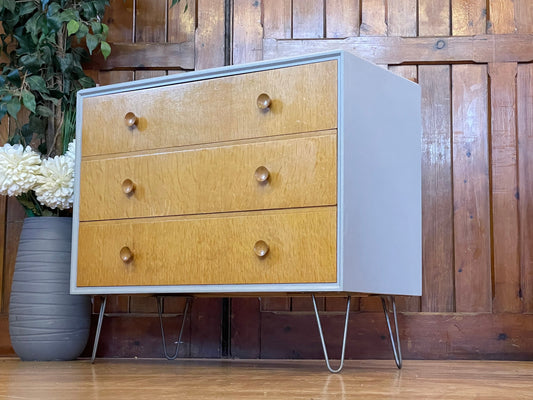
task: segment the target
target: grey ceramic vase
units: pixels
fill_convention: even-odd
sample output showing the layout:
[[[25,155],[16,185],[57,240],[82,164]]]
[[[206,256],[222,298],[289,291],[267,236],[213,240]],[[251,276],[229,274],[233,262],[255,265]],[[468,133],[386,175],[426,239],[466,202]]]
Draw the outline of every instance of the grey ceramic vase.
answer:
[[[20,239],[12,285],[9,309],[9,329],[12,345],[16,353],[22,360],[31,361],[72,360],[79,356],[84,349],[88,340],[90,324],[90,296],[69,295],[71,240],[72,218],[62,217],[34,217],[25,219]]]

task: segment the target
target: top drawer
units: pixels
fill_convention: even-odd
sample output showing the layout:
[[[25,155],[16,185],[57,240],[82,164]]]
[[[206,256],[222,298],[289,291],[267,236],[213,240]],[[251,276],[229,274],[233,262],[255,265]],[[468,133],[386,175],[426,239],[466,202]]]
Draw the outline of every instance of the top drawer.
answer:
[[[337,60],[328,61],[212,79],[184,83],[148,89],[84,98],[82,116],[83,156],[106,154],[242,139],[330,129],[337,128]],[[267,94],[271,102],[268,108],[262,110],[258,105],[258,96]],[[126,125],[126,115],[133,116],[136,123],[132,129]]]

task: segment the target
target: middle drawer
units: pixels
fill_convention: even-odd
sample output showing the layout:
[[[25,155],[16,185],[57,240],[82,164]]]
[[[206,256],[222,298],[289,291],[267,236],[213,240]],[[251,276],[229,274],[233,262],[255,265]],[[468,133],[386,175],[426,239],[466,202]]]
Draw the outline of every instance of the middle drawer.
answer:
[[[336,205],[337,169],[337,137],[334,130],[324,135],[232,145],[181,150],[155,154],[146,154],[104,159],[81,160],[80,209],[79,217],[81,221],[236,211],[332,205]]]

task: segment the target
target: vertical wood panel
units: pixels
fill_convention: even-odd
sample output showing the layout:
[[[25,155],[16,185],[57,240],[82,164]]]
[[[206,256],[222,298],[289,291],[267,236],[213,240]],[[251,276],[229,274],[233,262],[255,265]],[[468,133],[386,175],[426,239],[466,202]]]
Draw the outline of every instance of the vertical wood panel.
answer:
[[[394,36],[413,37],[417,36],[417,0],[407,0],[395,1],[388,1],[387,13],[388,29],[388,36]]]
[[[263,2],[263,19],[264,37],[267,38],[283,39],[292,37],[292,0],[268,0]]]
[[[293,0],[293,39],[316,38],[324,38],[324,0]]]
[[[217,0],[198,0],[197,4],[198,26],[196,31],[195,44],[195,69],[203,69],[225,65],[225,15],[224,2]]]
[[[508,34],[516,32],[515,19],[515,13],[514,0],[491,0],[488,2],[489,6],[489,23],[488,21],[489,32],[493,34]]]
[[[109,26],[108,39],[109,42],[132,42],[134,39],[134,33],[133,29],[134,23],[134,13],[133,0],[110,0],[110,6],[106,10],[103,21]]]
[[[0,313],[7,312],[7,309],[4,309],[3,298],[3,293],[4,289],[2,283],[4,280],[5,256],[6,237],[7,219],[7,197],[3,196],[0,196]]]
[[[261,311],[290,311],[290,297],[262,297],[260,303]]]
[[[136,5],[135,42],[145,42],[166,43],[166,14],[167,6],[166,1],[136,0]]]
[[[429,312],[454,312],[454,271],[453,248],[453,202],[451,136],[451,105],[450,66],[446,65],[419,66],[419,80],[422,90],[422,113],[423,135],[422,173],[423,271],[422,311]]]
[[[519,188],[520,244],[521,279],[523,310],[527,313],[533,313],[533,197],[533,101],[533,64],[518,65],[517,82],[517,112],[518,129]]]
[[[419,10],[419,36],[448,36],[450,33],[450,0],[418,0]]]
[[[257,0],[234,0],[233,11],[233,64],[238,64],[262,60],[262,48],[263,30],[261,22],[261,2]]]
[[[170,43],[194,42],[196,9],[196,1],[190,1],[182,0],[173,7],[170,8],[171,1],[169,1],[168,18],[168,34],[167,41]]]
[[[456,312],[490,312],[492,299],[490,233],[489,172],[487,107],[487,69],[485,65],[453,65],[452,71],[453,139],[454,222]]]
[[[6,243],[4,261],[3,277],[2,302],[3,312],[8,312],[10,294],[13,275],[18,248],[19,239],[22,229],[25,213],[22,207],[14,197],[7,198],[6,227],[5,239]]]
[[[261,305],[258,298],[233,298],[231,301],[231,336],[230,341],[231,357],[240,358],[260,358],[261,352],[261,314],[260,309]]]
[[[129,304],[129,312],[133,314],[143,314],[147,313],[154,314],[158,312],[157,303],[157,298],[154,296],[131,296]]]
[[[361,0],[361,17],[360,36],[383,36],[387,34],[386,13],[386,6],[387,0]]]
[[[490,64],[489,69],[491,88],[491,94],[492,186],[493,229],[494,289],[493,312],[520,312],[522,307],[519,294],[520,290],[519,234],[518,215],[518,195],[516,117],[516,85],[517,63],[505,63],[503,64]]]
[[[314,309],[312,301],[311,296],[299,296],[292,298],[291,307],[291,311],[303,312],[304,311],[314,311]],[[317,308],[320,311],[325,311],[325,303],[326,305],[325,297],[321,297],[317,296],[316,298]]]
[[[515,12],[515,23],[518,33],[533,33],[533,2],[530,0],[514,0]]]
[[[473,35],[486,33],[487,17],[487,12],[486,8],[487,4],[486,0],[452,0],[452,35]]]
[[[359,0],[325,0],[326,30],[326,38],[342,38],[354,36],[358,36],[359,34],[360,19]]]

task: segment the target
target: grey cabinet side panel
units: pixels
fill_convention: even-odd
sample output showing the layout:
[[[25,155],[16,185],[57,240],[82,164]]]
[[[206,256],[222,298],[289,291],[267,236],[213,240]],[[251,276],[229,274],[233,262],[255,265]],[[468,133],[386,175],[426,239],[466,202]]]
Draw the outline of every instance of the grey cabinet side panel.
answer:
[[[344,153],[342,203],[343,245],[343,290],[388,294],[421,295],[421,139],[420,88],[416,84],[398,77],[387,71],[348,55],[345,58],[344,72],[342,110],[341,149]]]

